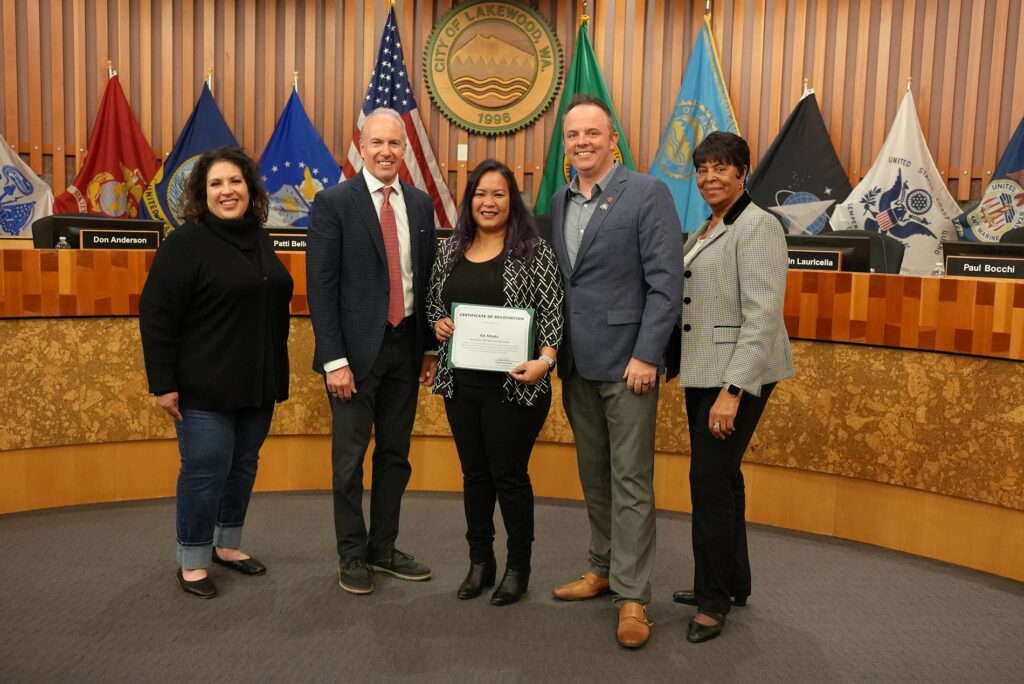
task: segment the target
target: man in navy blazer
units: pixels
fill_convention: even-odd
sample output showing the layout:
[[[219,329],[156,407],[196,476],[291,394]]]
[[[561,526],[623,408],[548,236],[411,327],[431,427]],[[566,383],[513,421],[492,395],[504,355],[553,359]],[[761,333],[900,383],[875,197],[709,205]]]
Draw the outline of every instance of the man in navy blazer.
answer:
[[[669,190],[661,181],[626,169],[612,157],[618,138],[609,107],[600,99],[578,94],[568,106],[563,122],[563,142],[568,159],[577,172],[576,178],[551,198],[552,240],[563,277],[566,303],[565,332],[558,359],[565,409],[573,430],[591,532],[588,570],[580,579],[557,587],[552,594],[562,600],[584,600],[612,591],[620,614],[616,638],[624,647],[639,648],[649,640],[651,623],[646,615],[655,550],[655,514],[653,484],[654,448],[659,377],[668,340],[680,312],[682,292],[682,232]]]
[[[379,570],[407,580],[429,580],[431,570],[394,547],[398,535],[401,499],[412,471],[407,457],[418,398],[418,384],[431,385],[436,367],[436,343],[425,318],[425,296],[436,250],[433,204],[428,195],[397,178],[407,145],[404,123],[395,110],[377,109],[364,120],[359,149],[365,166],[351,179],[318,194],[313,203],[307,239],[307,274],[308,302],[315,336],[314,371],[323,374],[332,412],[332,451],[334,512],[341,587],[352,594],[368,594],[374,589],[373,572]],[[373,427],[375,431],[369,531],[365,523],[362,506],[363,462]]]

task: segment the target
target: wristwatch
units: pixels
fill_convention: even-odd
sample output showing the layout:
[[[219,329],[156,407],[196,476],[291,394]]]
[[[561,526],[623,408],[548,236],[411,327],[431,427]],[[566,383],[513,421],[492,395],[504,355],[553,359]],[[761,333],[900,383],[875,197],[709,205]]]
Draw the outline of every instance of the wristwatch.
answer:
[[[739,387],[730,383],[726,388],[727,392],[734,397],[738,397],[742,396],[743,390]]]
[[[548,364],[549,371],[555,367],[556,363],[556,359],[546,354],[541,354],[538,359],[544,361]]]

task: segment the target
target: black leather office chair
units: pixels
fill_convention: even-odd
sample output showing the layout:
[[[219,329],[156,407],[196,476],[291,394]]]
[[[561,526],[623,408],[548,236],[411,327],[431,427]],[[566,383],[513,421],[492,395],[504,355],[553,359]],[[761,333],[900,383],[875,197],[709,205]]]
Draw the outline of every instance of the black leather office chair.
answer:
[[[999,243],[1004,244],[1024,244],[1024,228],[1014,228],[1005,232],[1000,238]]]
[[[900,274],[905,251],[905,245],[895,238],[878,232],[863,230],[845,230],[836,232],[837,235],[867,235],[871,240],[870,265],[874,273]]]

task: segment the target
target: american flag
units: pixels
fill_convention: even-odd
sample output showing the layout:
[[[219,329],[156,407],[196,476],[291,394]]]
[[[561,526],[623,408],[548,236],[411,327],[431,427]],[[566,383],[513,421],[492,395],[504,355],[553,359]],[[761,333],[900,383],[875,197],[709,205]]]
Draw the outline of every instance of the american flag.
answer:
[[[402,168],[399,174],[402,179],[428,193],[433,201],[437,226],[448,228],[455,227],[456,207],[451,193],[439,168],[419,113],[406,68],[401,41],[392,4],[388,13],[371,79],[343,171],[343,178],[352,178],[363,166],[359,151],[360,132],[365,118],[376,108],[387,107],[396,110],[405,122],[408,143]]]

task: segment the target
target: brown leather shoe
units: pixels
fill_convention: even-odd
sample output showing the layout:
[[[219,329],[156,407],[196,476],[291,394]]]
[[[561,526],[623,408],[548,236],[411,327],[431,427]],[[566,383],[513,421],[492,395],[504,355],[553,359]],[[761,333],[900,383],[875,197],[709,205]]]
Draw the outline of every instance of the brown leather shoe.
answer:
[[[609,579],[588,570],[577,580],[558,586],[552,591],[552,595],[557,599],[569,601],[588,600],[610,592],[610,586]]]
[[[622,605],[619,612],[619,619],[617,631],[617,641],[623,646],[629,648],[639,648],[645,645],[650,638],[653,622],[647,619],[645,606],[638,602],[627,602]]]

